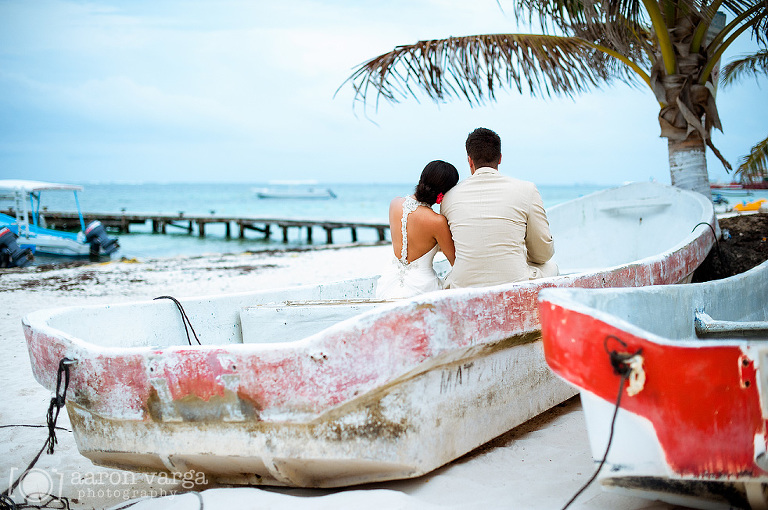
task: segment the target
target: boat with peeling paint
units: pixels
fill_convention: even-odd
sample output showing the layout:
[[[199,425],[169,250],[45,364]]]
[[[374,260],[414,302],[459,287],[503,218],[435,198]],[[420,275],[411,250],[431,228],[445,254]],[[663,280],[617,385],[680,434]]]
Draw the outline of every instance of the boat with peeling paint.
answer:
[[[711,202],[702,195],[653,183],[637,183],[599,192],[552,208],[548,213],[562,276],[484,288],[439,291],[400,301],[375,301],[376,277],[256,292],[179,300],[202,345],[191,345],[179,309],[167,300],[37,311],[22,319],[34,375],[45,388],[54,389],[61,359],[73,360],[67,406],[79,451],[96,464],[124,469],[181,473],[196,470],[219,482],[317,487],[332,487],[419,476],[440,467],[574,395],[576,390],[548,371],[541,346],[537,296],[540,289],[555,286],[601,287],[650,285],[686,281],[712,248],[715,220]]]
[[[540,294],[543,342],[546,360],[554,372],[580,390],[593,457],[597,464],[605,454],[621,379],[614,371],[609,352],[616,352],[630,368],[629,384],[624,386],[610,449],[598,479],[605,489],[696,508],[766,508],[768,502],[768,379],[765,372],[768,365],[768,261],[754,269],[726,279],[697,284],[626,289],[547,289]]]

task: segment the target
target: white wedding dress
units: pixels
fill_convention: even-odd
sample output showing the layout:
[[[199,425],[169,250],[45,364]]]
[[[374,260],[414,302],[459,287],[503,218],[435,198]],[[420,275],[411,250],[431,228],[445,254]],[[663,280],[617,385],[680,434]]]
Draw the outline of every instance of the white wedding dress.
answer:
[[[441,289],[442,285],[433,267],[433,259],[439,248],[438,244],[415,261],[407,262],[407,221],[408,215],[421,205],[428,207],[428,205],[418,202],[412,197],[408,196],[403,204],[403,211],[401,221],[401,229],[403,241],[400,259],[393,258],[391,268],[381,276],[377,284],[376,297],[380,299],[394,299],[411,297],[416,295]]]

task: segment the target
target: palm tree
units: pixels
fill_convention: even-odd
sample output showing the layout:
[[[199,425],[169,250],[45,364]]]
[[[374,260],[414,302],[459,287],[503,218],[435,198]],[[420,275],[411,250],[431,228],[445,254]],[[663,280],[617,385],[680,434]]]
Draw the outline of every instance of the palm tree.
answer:
[[[740,164],[735,173],[741,182],[751,184],[765,181],[768,177],[768,137],[753,146],[749,154],[741,158]],[[768,75],[768,50],[761,50],[755,53],[733,60],[724,68],[721,82],[724,87],[737,82],[745,75],[756,75],[763,74]]]
[[[365,103],[371,93],[394,103],[421,92],[438,102],[457,96],[475,104],[495,99],[497,89],[512,88],[538,96],[571,96],[616,80],[649,88],[658,102],[661,136],[667,138],[672,185],[692,189],[711,197],[706,164],[706,146],[710,148],[728,170],[729,165],[711,141],[712,127],[722,130],[713,92],[717,83],[716,75],[720,58],[737,37],[748,30],[761,46],[768,42],[768,2],[730,0],[619,0],[607,1],[585,0],[514,0],[515,17],[531,22],[537,17],[543,34],[480,35],[423,41],[398,47],[359,66],[348,79],[355,91],[355,100]],[[726,24],[723,10],[731,14],[732,20]]]

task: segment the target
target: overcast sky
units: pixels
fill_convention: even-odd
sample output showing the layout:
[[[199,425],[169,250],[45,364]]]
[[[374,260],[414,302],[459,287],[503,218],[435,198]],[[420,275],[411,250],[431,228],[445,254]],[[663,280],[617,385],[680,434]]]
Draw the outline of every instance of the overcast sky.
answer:
[[[463,146],[467,133],[479,125],[496,130],[503,139],[503,172],[543,184],[610,184],[651,179],[669,183],[666,141],[658,137],[657,104],[648,90],[618,85],[571,99],[535,99],[512,92],[500,92],[496,103],[472,108],[458,99],[439,106],[427,99],[380,106],[378,111],[353,109],[350,86],[333,95],[357,64],[398,46],[420,40],[483,33],[530,32],[493,0],[316,0],[263,1],[259,0],[136,0],[126,1],[0,0],[0,177],[75,182],[263,182],[273,179],[316,179],[323,182],[414,182],[427,161],[440,158],[454,163],[463,177],[469,176]],[[715,132],[714,142],[734,166],[754,143],[768,135],[767,79],[751,80],[717,94],[724,133]],[[730,181],[718,160],[708,152],[710,178]],[[755,49],[746,34],[730,56]]]

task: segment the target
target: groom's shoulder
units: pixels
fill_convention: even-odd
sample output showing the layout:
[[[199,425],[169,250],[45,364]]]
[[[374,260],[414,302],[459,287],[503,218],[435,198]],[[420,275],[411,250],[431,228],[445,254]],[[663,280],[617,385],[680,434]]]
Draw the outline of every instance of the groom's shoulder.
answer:
[[[525,180],[512,176],[500,173],[499,173],[494,176],[493,182],[489,182],[489,185],[499,186],[503,186],[520,191],[531,191],[537,188],[533,182]]]

